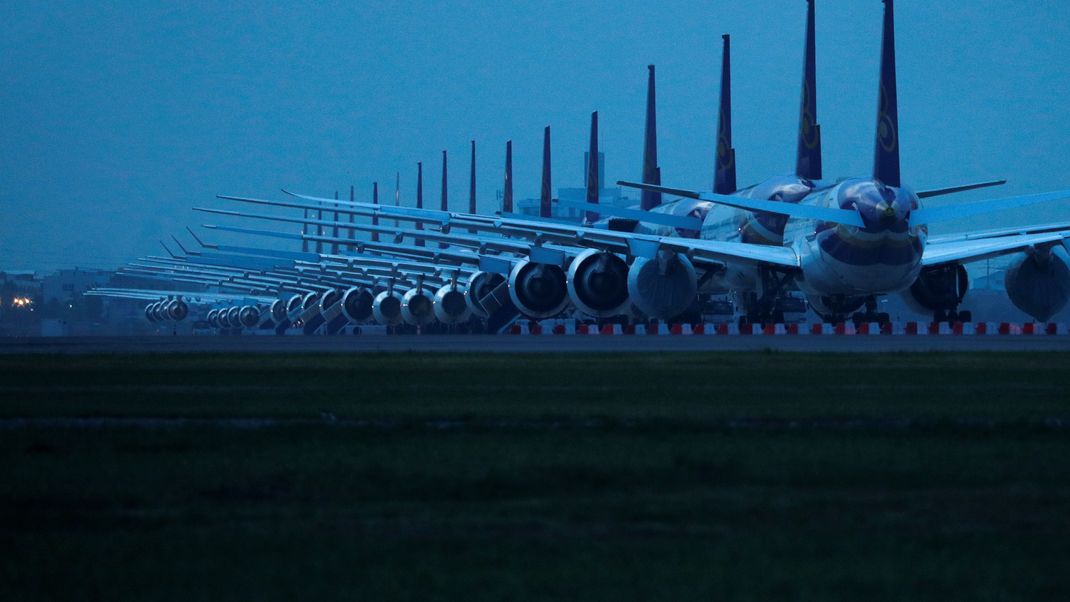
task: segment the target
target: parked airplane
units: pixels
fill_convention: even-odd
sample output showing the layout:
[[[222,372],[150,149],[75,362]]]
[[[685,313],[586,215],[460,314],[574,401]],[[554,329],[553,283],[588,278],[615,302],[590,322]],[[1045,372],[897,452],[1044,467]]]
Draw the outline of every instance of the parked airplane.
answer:
[[[839,321],[863,305],[867,308],[865,319],[872,319],[877,295],[900,293],[944,319],[961,319],[956,310],[965,290],[963,264],[1005,254],[1024,253],[1007,275],[1008,294],[1018,307],[1043,321],[1070,299],[1070,271],[1066,266],[1064,242],[1070,231],[1040,224],[997,235],[978,233],[967,238],[926,238],[929,224],[1070,197],[1067,190],[940,207],[922,207],[920,199],[998,183],[969,184],[915,193],[901,183],[892,0],[885,1],[873,174],[828,184],[820,181],[820,131],[816,123],[812,60],[812,2],[808,11],[807,55],[796,174],[782,181],[773,195],[757,187],[731,193],[730,145],[719,144],[718,174],[724,173],[711,192],[621,181],[621,185],[710,204],[697,238],[664,235],[661,231],[618,231],[536,220],[403,208],[374,207],[366,203],[346,203],[343,210],[436,225],[445,233],[455,226],[529,240],[529,262],[563,270],[580,256],[548,245],[587,249],[631,258],[626,274],[629,300],[650,316],[668,318],[691,304],[698,289],[698,269],[704,280],[758,301],[754,317],[767,320],[769,301],[790,285],[803,290],[812,306],[827,320]],[[333,199],[294,195],[311,203],[334,203]],[[253,201],[271,205],[309,207],[298,203]]]

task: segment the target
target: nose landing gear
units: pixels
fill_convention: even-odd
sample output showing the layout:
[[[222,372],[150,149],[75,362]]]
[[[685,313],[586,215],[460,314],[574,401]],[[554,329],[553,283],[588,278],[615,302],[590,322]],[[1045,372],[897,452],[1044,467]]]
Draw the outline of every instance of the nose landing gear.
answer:
[[[865,299],[864,307],[864,311],[854,313],[851,318],[856,327],[863,323],[877,323],[883,326],[885,324],[890,323],[890,317],[887,312],[877,312],[877,302],[876,297],[871,295]]]

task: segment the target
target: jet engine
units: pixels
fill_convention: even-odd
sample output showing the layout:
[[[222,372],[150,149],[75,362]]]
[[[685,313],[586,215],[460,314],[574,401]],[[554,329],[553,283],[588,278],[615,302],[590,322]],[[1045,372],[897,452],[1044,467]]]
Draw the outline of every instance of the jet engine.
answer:
[[[272,322],[276,325],[284,324],[289,322],[286,309],[286,300],[282,299],[276,299],[270,306],[270,314]]]
[[[433,309],[435,317],[444,324],[453,324],[466,321],[472,315],[469,307],[465,288],[452,284],[447,284],[438,289],[433,298]]]
[[[356,323],[363,322],[369,319],[372,315],[372,305],[374,300],[372,295],[367,289],[359,287],[352,287],[345,292],[342,299],[342,310],[347,319],[351,322]]]
[[[488,319],[493,311],[497,310],[505,300],[505,298],[495,299],[488,297],[506,281],[505,277],[496,273],[479,271],[472,274],[469,279],[466,294],[467,303],[471,313],[482,319]]]
[[[392,290],[387,290],[379,293],[375,298],[372,305],[372,312],[376,322],[385,325],[393,325],[398,323],[402,320],[401,311],[402,299],[401,295]]]
[[[206,316],[206,320],[210,327],[219,328],[220,326],[218,319],[219,312],[221,311],[217,309],[213,309],[208,312]]]
[[[155,304],[151,303],[145,306],[144,313],[146,320],[152,323],[158,322],[157,321],[154,314]]]
[[[420,326],[425,325],[433,321],[435,317],[434,306],[434,294],[427,289],[418,286],[413,288],[406,292],[402,298],[401,307],[402,317],[405,322],[412,325]]]
[[[1008,296],[1014,305],[1038,321],[1045,322],[1062,309],[1070,298],[1070,274],[1064,254],[1048,249],[1042,250],[1038,249],[1027,254],[1008,268],[1005,274],[1005,285]]]
[[[255,306],[247,305],[242,307],[241,307],[238,313],[238,322],[241,327],[250,328],[254,328],[259,324],[260,314],[260,310]]]
[[[927,268],[923,269],[915,281],[901,296],[913,310],[922,313],[955,310],[964,297],[969,286],[969,279],[965,267],[961,265],[947,265]]]
[[[302,300],[302,309],[300,315],[304,334],[312,334],[323,322],[323,318],[318,304],[321,296],[318,292],[310,292],[305,295]]]
[[[182,321],[188,316],[189,308],[187,304],[180,299],[176,299],[166,303],[166,312],[169,319],[175,321]]]
[[[574,305],[584,313],[594,317],[605,317],[623,314],[627,311],[629,304],[628,276],[629,268],[625,261],[615,254],[594,249],[588,249],[572,260],[567,275],[567,286],[568,294]]]
[[[651,317],[661,319],[670,319],[680,314],[689,308],[696,299],[698,284],[696,272],[690,260],[684,255],[669,251],[659,251],[654,258],[636,258],[628,270],[627,289],[632,303],[643,313]]]
[[[526,259],[514,265],[509,277],[509,295],[514,304],[522,313],[531,318],[540,319],[552,317],[562,312],[568,303],[567,277],[563,269],[556,265],[536,263]]]
[[[286,309],[288,318],[291,323],[297,320],[300,316],[303,303],[303,297],[300,295],[293,295],[287,302]]]
[[[238,306],[232,306],[226,310],[221,321],[227,328],[237,329],[241,327],[241,323],[239,320],[239,315],[242,309]]]

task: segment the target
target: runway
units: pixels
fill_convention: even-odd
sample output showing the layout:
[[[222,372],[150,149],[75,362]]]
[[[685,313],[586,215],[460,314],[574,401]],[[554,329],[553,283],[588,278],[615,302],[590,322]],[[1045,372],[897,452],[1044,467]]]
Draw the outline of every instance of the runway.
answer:
[[[131,354],[154,353],[318,353],[449,352],[535,353],[546,352],[634,352],[745,351],[816,352],[922,352],[935,351],[950,352],[981,351],[1004,352],[1070,351],[1070,336],[1024,335],[954,336],[865,335],[783,336],[751,335],[723,336],[692,335],[688,336],[555,336],[485,335],[386,335],[322,337],[283,336],[30,337],[24,338],[0,338],[0,354]]]

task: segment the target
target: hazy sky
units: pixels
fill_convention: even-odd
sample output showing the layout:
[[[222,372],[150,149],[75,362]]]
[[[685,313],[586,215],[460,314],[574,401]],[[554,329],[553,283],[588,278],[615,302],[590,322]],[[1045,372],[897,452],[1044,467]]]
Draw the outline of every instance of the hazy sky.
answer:
[[[425,201],[437,206],[441,149],[450,151],[450,199],[458,209],[467,203],[468,140],[477,140],[479,209],[493,212],[503,169],[504,142],[514,139],[514,180],[519,199],[538,194],[542,127],[552,125],[554,186],[580,186],[590,111],[598,109],[608,179],[639,178],[647,63],[657,64],[660,162],[666,185],[703,188],[711,186],[722,32],[733,34],[734,135],[741,185],[793,169],[806,4],[801,0],[681,2],[325,2],[306,7],[260,3],[30,2],[16,0],[0,6],[0,268],[112,267],[140,254],[158,252],[156,241],[189,225],[221,220],[190,212],[192,205],[214,205],[217,192],[279,198],[279,187],[326,195],[355,183],[359,198],[367,200],[374,179],[392,195],[394,172],[401,171],[402,203],[413,203],[417,160],[425,163]],[[1070,2],[900,0],[896,6],[903,179],[918,189],[1006,176],[1011,182],[1004,188],[954,197],[962,201],[1070,187]],[[879,0],[819,0],[817,6],[818,94],[826,176],[867,175],[871,168],[882,6]],[[998,219],[1003,223],[1070,219],[1070,201]]]

